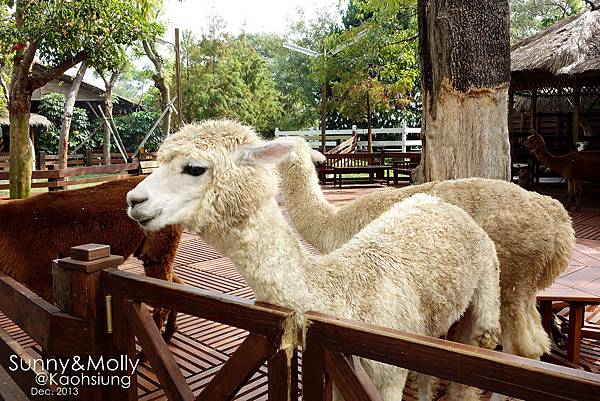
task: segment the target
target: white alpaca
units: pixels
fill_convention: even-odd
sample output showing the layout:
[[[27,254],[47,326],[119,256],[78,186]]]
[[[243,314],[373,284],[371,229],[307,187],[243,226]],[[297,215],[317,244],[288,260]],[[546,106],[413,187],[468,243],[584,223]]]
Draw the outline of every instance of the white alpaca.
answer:
[[[277,204],[278,180],[275,164],[290,155],[296,148],[296,142],[283,140],[262,142],[250,128],[228,121],[209,121],[198,125],[189,125],[166,139],[159,152],[160,168],[128,193],[129,215],[148,230],[157,230],[170,224],[181,224],[198,233],[221,253],[229,257],[254,291],[258,300],[293,308],[298,312],[298,324],[303,324],[303,312],[311,310],[436,337],[444,335],[465,312],[468,316],[458,327],[459,336],[467,343],[492,347],[499,327],[499,307],[498,262],[493,244],[485,232],[461,209],[430,196],[418,195],[398,204],[368,225],[338,250],[324,256],[312,256],[307,253],[284,218]],[[407,370],[364,360],[363,365],[386,401],[401,401]],[[466,399],[459,386],[455,400]],[[405,243],[419,245],[407,247]]]
[[[465,210],[484,230],[495,243],[500,266],[502,343],[505,351],[526,357],[536,359],[549,350],[549,339],[542,327],[540,316],[536,308],[536,292],[547,287],[568,267],[575,243],[575,239],[570,217],[561,204],[552,198],[528,191],[505,181],[476,178],[436,182],[396,189],[392,188],[372,192],[339,207],[330,204],[324,197],[319,184],[313,161],[322,161],[325,157],[318,152],[311,150],[302,138],[297,138],[297,154],[279,164],[282,186],[290,217],[299,234],[322,253],[328,253],[342,246],[364,227],[401,201],[417,193],[430,194]]]

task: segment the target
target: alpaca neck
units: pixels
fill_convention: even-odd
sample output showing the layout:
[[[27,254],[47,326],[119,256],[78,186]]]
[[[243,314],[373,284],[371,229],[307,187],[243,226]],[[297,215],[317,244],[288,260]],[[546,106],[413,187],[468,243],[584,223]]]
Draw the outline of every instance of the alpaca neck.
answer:
[[[270,200],[240,225],[232,227],[225,224],[205,230],[202,235],[223,254],[231,259],[248,284],[254,291],[258,300],[289,307],[298,310],[305,310],[310,295],[305,272],[312,269],[313,263],[310,257],[284,218],[274,198]]]
[[[552,154],[547,150],[545,146],[541,146],[543,147],[536,148],[533,152],[539,162],[550,168],[552,170],[558,173],[562,174],[563,166],[560,159],[556,156]]]
[[[296,162],[284,162],[280,165],[281,187],[286,199],[287,208],[294,225],[302,235],[305,240],[314,245],[322,252],[326,251],[324,243],[326,236],[322,229],[322,225],[327,225],[335,216],[337,208],[328,202],[323,195],[316,172],[312,163],[306,165],[300,160]],[[318,221],[322,224],[314,224]]]

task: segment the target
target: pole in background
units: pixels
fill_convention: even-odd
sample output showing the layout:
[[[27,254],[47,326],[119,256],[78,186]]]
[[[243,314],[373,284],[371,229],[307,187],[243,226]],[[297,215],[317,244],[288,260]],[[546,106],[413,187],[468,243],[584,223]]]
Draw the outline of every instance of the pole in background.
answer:
[[[179,28],[175,28],[175,55],[176,61],[175,65],[176,73],[176,95],[177,99],[176,103],[177,107],[177,127],[180,128],[182,124],[182,104],[181,87],[180,64],[180,43]]]

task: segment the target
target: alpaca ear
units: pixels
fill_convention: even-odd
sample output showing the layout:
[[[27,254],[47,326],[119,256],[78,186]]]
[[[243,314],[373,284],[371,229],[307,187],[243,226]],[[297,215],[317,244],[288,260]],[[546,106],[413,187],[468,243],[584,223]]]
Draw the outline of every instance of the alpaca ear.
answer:
[[[237,159],[241,164],[255,164],[259,163],[266,164],[271,164],[280,162],[289,157],[292,157],[297,148],[297,143],[292,140],[280,139],[246,146],[238,150]]]
[[[320,152],[313,149],[310,150],[311,156],[311,158],[314,163],[324,163],[326,160],[326,156],[321,153]]]

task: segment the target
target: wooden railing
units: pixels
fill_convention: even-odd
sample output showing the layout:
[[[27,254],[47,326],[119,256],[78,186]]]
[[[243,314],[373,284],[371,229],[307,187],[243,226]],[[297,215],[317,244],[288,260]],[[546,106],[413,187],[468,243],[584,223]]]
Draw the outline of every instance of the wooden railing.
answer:
[[[124,258],[110,254],[108,246],[89,244],[73,248],[70,257],[55,261],[53,268],[54,305],[47,302],[7,276],[0,274],[0,310],[25,331],[43,350],[44,357],[86,356],[115,358],[127,355],[132,361],[137,357],[136,338],[169,400],[190,400],[213,401],[230,400],[266,361],[268,369],[268,400],[293,401],[298,399],[298,360],[296,351],[301,333],[292,310],[155,279],[117,270]],[[374,401],[382,399],[357,358],[365,358],[526,400],[596,401],[600,392],[600,376],[586,372],[469,346],[337,318],[309,311],[305,316],[303,363],[303,399],[307,401],[330,401],[333,382],[347,401],[356,400]],[[249,331],[247,337],[196,398],[193,393],[153,321],[145,304],[173,310]],[[137,373],[121,372],[130,377],[130,386],[80,386],[77,400],[137,400]],[[4,331],[0,329],[0,362],[8,371],[13,355],[26,360],[32,356]],[[9,371],[12,377],[27,395],[32,387],[43,388],[36,380],[34,371]],[[60,399],[49,396],[44,399]]]
[[[79,167],[57,170],[36,170],[32,172],[32,188],[47,188],[51,190],[63,189],[69,186],[100,182],[110,181],[138,175],[140,171],[140,162],[136,160],[134,162],[102,166]],[[9,175],[8,171],[0,171],[0,181],[9,181]],[[0,190],[9,189],[9,182],[0,183]]]
[[[600,375],[465,345],[337,318],[314,312],[305,314],[307,326],[303,356],[303,401],[320,401],[331,400],[331,382],[333,382],[346,400],[382,400],[375,387],[355,357],[365,358],[400,367],[526,400],[552,401],[556,400],[589,401],[598,400],[600,393]]]
[[[122,257],[113,256],[93,261],[93,247],[75,247],[73,251],[73,258],[60,259],[53,268],[53,286],[54,306],[5,274],[0,274],[0,311],[15,323],[40,346],[44,357],[68,358],[74,356],[99,355],[104,351],[102,310],[97,307],[96,289],[100,283],[100,269],[115,267],[124,261]],[[12,369],[15,365],[14,356],[26,362],[34,357],[5,331],[0,328],[0,364],[11,373],[12,378],[25,394],[31,395],[31,389],[54,391],[54,395],[44,395],[43,399],[65,399],[56,394],[54,386],[36,382],[36,372],[30,370]],[[105,389],[97,388],[80,388],[78,399],[100,400]]]
[[[240,298],[207,291],[186,285],[180,285],[119,271],[106,271],[104,277],[104,287],[107,295],[111,295],[115,349],[121,354],[135,356],[134,337],[137,337],[163,389],[169,400],[194,400],[193,394],[146,308],[142,303],[157,307],[166,308],[246,330],[250,333],[242,343],[196,399],[202,401],[230,400],[260,367],[267,361],[268,367],[268,388],[269,400],[297,400],[297,369],[295,320],[293,311],[272,305],[260,304]],[[132,376],[132,386],[120,399],[137,400],[137,387]]]

